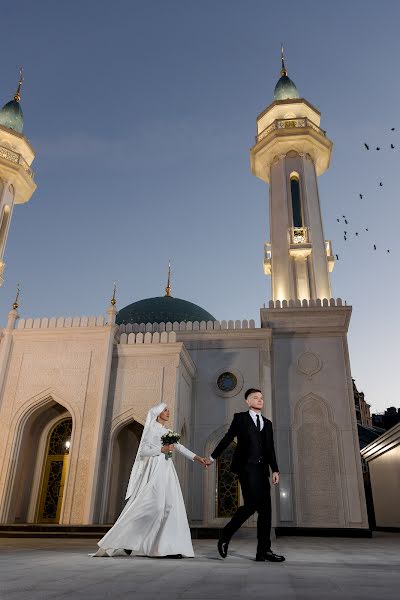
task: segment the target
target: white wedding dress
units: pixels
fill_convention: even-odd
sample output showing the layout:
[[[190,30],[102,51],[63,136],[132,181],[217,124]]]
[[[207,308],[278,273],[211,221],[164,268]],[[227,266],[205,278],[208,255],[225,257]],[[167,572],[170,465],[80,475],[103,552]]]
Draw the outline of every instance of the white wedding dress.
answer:
[[[111,556],[119,549],[130,549],[133,555],[141,555],[153,557],[181,554],[186,557],[193,557],[194,554],[186,511],[178,478],[172,459],[166,459],[161,450],[161,437],[169,431],[154,419],[145,428],[134,467],[132,471],[127,493],[128,501],[114,525],[98,543],[99,549],[94,556]],[[174,449],[193,461],[195,454],[177,442]]]

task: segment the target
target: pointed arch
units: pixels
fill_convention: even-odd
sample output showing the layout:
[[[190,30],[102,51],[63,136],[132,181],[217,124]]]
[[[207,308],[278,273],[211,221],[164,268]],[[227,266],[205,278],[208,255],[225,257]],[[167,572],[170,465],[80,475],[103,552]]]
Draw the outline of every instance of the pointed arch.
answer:
[[[27,522],[32,516],[36,500],[34,496],[38,489],[33,477],[38,471],[38,461],[44,457],[37,454],[37,449],[43,453],[44,441],[44,433],[50,422],[55,421],[62,416],[70,415],[73,422],[73,432],[71,442],[72,452],[75,456],[75,464],[79,446],[75,442],[79,437],[80,417],[76,408],[53,392],[50,387],[37,395],[25,401],[19,408],[11,420],[7,445],[8,453],[3,463],[5,471],[3,475],[4,485],[1,505],[0,522]],[[36,452],[31,452],[34,447]]]
[[[118,515],[123,505],[126,488],[144,425],[144,419],[130,409],[128,409],[112,420],[111,424],[105,429],[105,435],[108,441],[104,446],[105,450],[103,461],[104,466],[103,477],[100,487],[103,491],[100,500],[100,522],[105,523],[112,523]]]
[[[293,416],[293,450],[294,456],[293,463],[298,466],[294,477],[298,511],[298,526],[312,526],[337,527],[344,526],[344,507],[341,477],[341,443],[340,432],[334,421],[332,410],[329,404],[320,396],[313,393],[308,393],[297,401],[294,407]]]

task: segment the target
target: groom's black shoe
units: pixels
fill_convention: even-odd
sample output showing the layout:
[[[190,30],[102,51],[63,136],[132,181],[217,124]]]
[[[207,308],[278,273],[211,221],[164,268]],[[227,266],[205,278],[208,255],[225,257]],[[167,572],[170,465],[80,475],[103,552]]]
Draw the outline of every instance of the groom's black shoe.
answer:
[[[221,539],[219,540],[218,541],[217,546],[219,553],[222,558],[226,558],[228,551],[229,542]]]
[[[172,555],[166,555],[165,558],[174,559],[182,559],[183,557],[183,555],[181,554],[176,554]]]
[[[127,555],[131,555],[132,551],[131,549],[124,549],[124,551]]]
[[[268,561],[273,562],[281,562],[285,561],[285,557],[281,555],[276,554],[270,550],[265,553],[259,554],[256,555],[256,559],[254,559],[258,562],[264,562]]]

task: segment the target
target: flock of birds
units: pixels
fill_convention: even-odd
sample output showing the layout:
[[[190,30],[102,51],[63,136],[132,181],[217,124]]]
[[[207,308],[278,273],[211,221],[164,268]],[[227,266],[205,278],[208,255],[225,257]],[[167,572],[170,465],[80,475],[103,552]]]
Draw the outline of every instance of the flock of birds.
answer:
[[[348,226],[349,222],[346,216],[342,214],[342,217],[336,219],[338,223],[342,223],[342,218],[344,224]],[[344,228],[344,241],[346,242],[348,238],[348,231]],[[364,146],[367,151],[371,150],[370,149],[370,145],[364,142]],[[374,242],[372,245],[373,250],[376,251],[378,246]],[[393,150],[395,149],[395,146],[392,142],[390,145],[390,149]],[[358,237],[361,231],[356,231],[354,236]],[[359,197],[362,201],[363,197],[363,194],[359,192]],[[379,187],[383,187],[383,183],[381,180],[379,183]],[[380,151],[381,147],[377,146],[375,151]],[[369,232],[369,228],[363,228],[365,232]],[[389,130],[394,133],[395,127],[393,127]],[[386,253],[390,254],[390,249],[386,249]],[[339,260],[338,254],[336,254],[336,259]]]

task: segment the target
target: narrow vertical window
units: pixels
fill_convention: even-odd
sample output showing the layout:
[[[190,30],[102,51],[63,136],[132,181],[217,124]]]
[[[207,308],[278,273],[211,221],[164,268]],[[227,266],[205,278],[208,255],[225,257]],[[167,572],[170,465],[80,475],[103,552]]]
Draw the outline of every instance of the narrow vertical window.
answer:
[[[298,177],[293,174],[290,179],[291,191],[292,206],[293,226],[296,227],[303,227],[303,223],[301,206],[300,189],[300,183]]]

